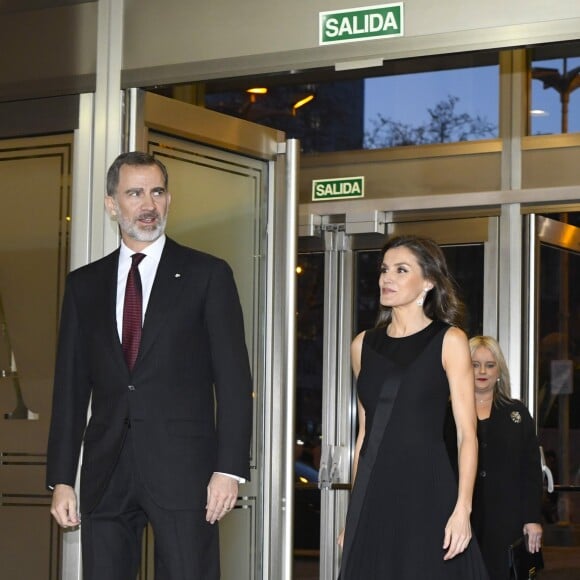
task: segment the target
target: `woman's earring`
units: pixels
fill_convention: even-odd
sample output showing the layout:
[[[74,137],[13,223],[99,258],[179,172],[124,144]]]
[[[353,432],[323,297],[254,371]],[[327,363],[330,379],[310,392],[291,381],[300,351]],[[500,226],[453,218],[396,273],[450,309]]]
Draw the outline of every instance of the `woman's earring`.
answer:
[[[427,294],[427,290],[424,290],[420,297],[418,298],[416,302],[418,306],[423,306]]]

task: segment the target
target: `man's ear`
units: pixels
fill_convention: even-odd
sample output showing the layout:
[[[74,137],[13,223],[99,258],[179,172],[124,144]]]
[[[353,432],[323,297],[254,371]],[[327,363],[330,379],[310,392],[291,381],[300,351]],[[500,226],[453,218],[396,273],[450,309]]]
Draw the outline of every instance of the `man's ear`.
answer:
[[[116,205],[113,197],[108,195],[105,195],[104,202],[105,208],[108,214],[113,217],[117,215],[116,208],[115,210],[115,205]]]

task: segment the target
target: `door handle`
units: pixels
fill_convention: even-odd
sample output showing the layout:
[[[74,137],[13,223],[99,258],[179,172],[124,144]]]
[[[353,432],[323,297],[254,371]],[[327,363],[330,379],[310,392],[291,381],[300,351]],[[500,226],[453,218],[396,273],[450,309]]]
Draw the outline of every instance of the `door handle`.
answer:
[[[544,451],[542,446],[540,446],[541,470],[542,468],[543,476],[545,477],[547,486],[547,490],[549,493],[553,493],[554,487],[553,475],[550,469],[547,465],[545,459]]]
[[[346,485],[350,486],[348,479],[349,474],[347,473],[348,459],[348,447],[337,445],[324,445],[321,454],[321,460],[319,472],[319,489],[339,489],[334,487],[336,485]]]

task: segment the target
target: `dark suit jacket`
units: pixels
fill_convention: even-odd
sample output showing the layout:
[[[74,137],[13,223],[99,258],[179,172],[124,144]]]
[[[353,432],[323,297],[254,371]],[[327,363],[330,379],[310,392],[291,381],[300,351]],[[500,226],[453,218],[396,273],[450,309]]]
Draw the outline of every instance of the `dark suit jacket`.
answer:
[[[478,422],[479,460],[474,492],[472,518],[473,530],[479,542],[490,577],[495,580],[509,579],[508,560],[508,546],[522,535],[522,528],[525,523],[541,523],[542,477],[539,447],[533,420],[525,406],[519,401],[513,400],[508,404],[493,405],[489,419]],[[446,438],[452,461],[456,467],[457,449],[453,434],[455,425],[449,412],[446,425]]]
[[[163,251],[145,315],[140,349],[133,371],[129,371],[124,359],[116,325],[117,273],[119,250],[100,260],[70,273],[67,279],[62,311],[55,376],[52,417],[48,448],[47,485],[74,484],[81,443],[84,439],[80,497],[81,512],[90,512],[99,500],[111,474],[129,427],[137,465],[148,490],[159,505],[169,509],[204,509],[207,497],[206,487],[213,471],[218,471],[249,478],[249,458],[252,406],[252,383],[245,343],[241,308],[231,269],[223,260],[179,245],[168,238]],[[86,427],[87,408],[91,397],[91,418]]]

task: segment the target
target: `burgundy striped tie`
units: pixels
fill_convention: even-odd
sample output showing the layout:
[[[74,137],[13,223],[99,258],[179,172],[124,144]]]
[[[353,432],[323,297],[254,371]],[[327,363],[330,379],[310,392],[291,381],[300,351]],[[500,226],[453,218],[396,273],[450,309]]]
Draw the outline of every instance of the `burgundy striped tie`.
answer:
[[[142,290],[141,279],[138,266],[145,255],[140,253],[131,255],[132,263],[128,276],[125,293],[123,313],[122,334],[122,346],[124,355],[129,369],[132,370],[136,360],[140,344],[142,327]]]

